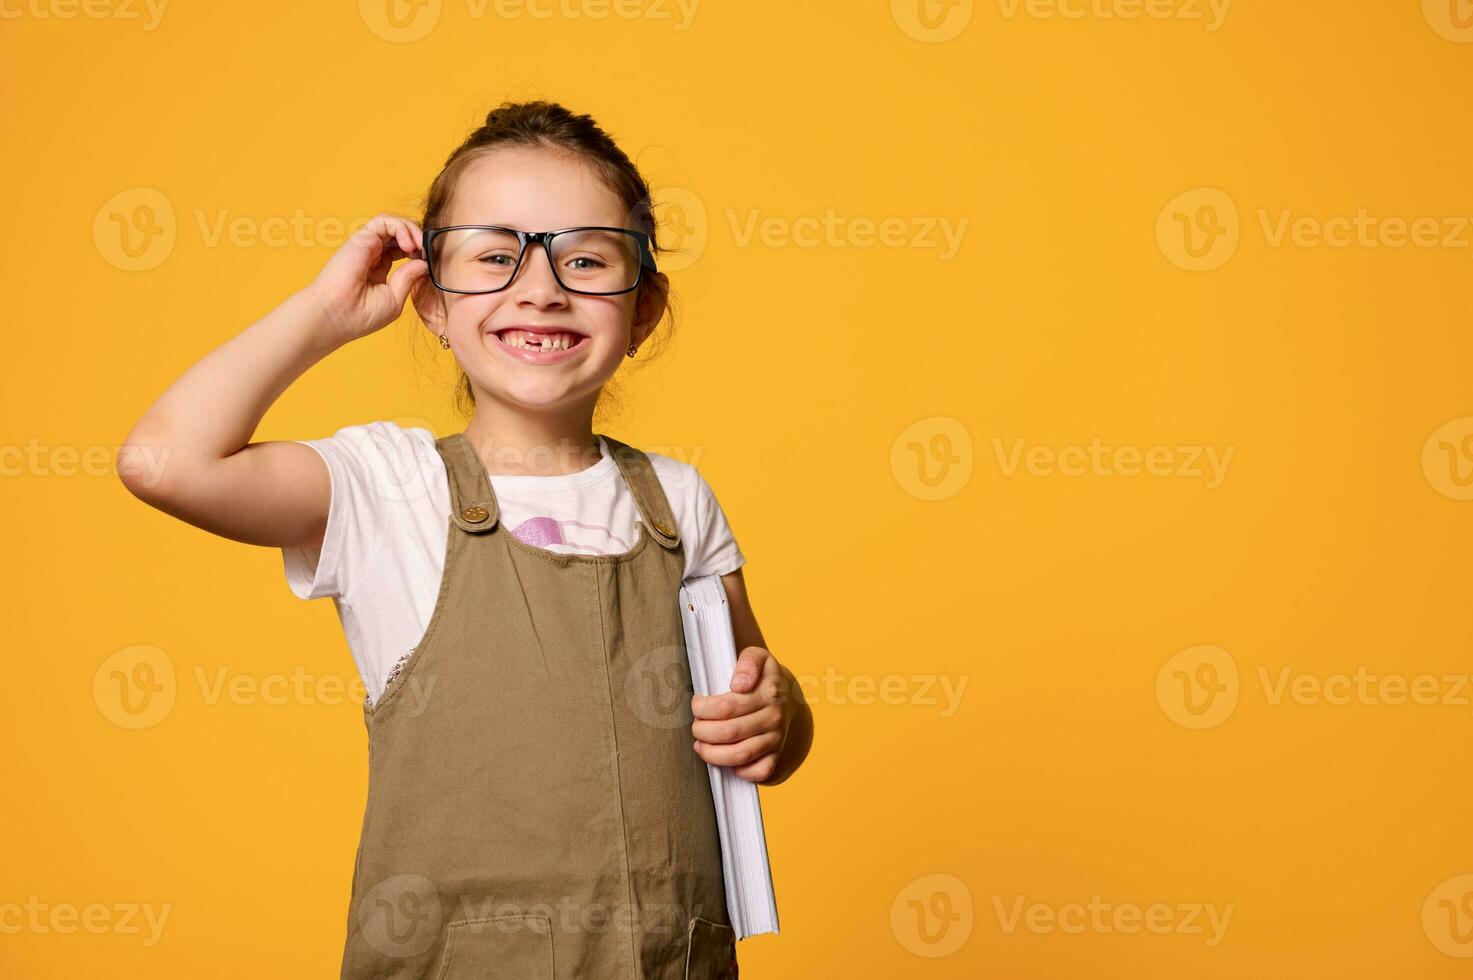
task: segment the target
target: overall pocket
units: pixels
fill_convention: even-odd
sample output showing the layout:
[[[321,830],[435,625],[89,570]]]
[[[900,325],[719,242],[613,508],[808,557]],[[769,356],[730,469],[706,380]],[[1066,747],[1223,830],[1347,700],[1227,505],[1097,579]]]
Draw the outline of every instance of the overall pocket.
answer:
[[[453,921],[447,924],[445,942],[437,965],[428,974],[438,980],[554,980],[553,948],[549,919],[544,915],[510,915],[492,918]]]
[[[686,980],[730,980],[737,975],[733,967],[735,959],[735,935],[734,928],[695,916],[691,921],[685,975]]]

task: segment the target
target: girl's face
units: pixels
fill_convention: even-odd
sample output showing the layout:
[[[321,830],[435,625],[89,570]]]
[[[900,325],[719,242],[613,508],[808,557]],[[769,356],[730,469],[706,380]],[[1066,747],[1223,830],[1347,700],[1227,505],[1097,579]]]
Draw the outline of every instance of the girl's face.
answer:
[[[528,409],[590,412],[602,385],[615,373],[629,346],[644,341],[663,313],[668,284],[664,276],[645,271],[639,289],[621,295],[595,296],[565,291],[554,276],[542,244],[529,244],[513,281],[499,292],[469,295],[441,292],[425,279],[415,304],[431,332],[445,334],[480,403],[482,395]],[[621,201],[580,159],[543,148],[502,147],[475,159],[461,174],[441,226],[468,224],[498,225],[524,231],[544,231],[579,226],[630,227]],[[517,350],[514,330],[519,327],[554,328],[574,335],[575,345],[554,355]]]

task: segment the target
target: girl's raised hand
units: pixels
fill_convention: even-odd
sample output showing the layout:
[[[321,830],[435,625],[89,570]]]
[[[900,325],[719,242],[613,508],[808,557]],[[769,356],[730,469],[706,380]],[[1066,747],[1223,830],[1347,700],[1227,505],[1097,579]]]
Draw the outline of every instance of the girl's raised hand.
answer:
[[[354,233],[329,260],[311,285],[305,290],[316,299],[337,343],[345,343],[373,333],[399,317],[414,282],[427,273],[428,266],[421,254],[422,233],[416,223],[397,215],[379,214]],[[390,273],[390,264],[405,256],[412,259]]]

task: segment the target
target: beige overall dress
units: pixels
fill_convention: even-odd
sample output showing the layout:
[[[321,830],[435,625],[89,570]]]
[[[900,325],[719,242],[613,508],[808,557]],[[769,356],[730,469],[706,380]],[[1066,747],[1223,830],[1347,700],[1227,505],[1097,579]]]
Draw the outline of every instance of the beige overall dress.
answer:
[[[443,578],[426,635],[374,705],[364,705],[369,745],[369,789],[353,877],[342,978],[496,978],[500,980],[710,980],[735,976],[735,940],[726,905],[717,824],[706,765],[693,750],[690,676],[678,603],[685,559],[667,498],[645,454],[605,435],[642,518],[631,550],[613,555],[561,555],[519,541],[502,525],[486,470],[463,432],[436,440],[449,478],[451,510]]]

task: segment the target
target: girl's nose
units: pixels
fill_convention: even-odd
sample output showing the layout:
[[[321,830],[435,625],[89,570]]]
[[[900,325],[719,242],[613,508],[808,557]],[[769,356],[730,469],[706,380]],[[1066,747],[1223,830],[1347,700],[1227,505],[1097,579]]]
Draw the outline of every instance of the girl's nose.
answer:
[[[544,246],[539,243],[529,243],[520,265],[508,289],[514,302],[526,302],[541,306],[566,302],[567,295],[558,282],[553,272],[550,260]]]

